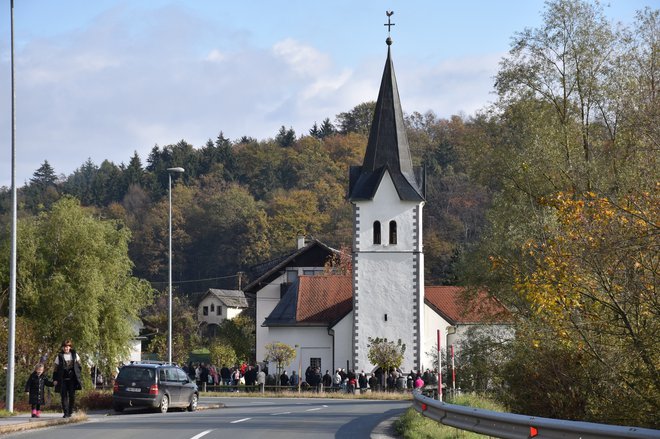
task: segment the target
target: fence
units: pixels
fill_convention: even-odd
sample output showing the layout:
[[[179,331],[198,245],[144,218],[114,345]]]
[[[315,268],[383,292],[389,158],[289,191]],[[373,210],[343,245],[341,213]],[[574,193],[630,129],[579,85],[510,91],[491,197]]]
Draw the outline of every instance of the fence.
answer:
[[[443,424],[460,429],[501,438],[520,439],[536,438],[541,439],[602,439],[619,438],[660,439],[660,430],[608,425],[584,422],[560,420],[497,412],[449,404],[435,400],[425,396],[418,392],[413,393],[413,407],[424,416]]]

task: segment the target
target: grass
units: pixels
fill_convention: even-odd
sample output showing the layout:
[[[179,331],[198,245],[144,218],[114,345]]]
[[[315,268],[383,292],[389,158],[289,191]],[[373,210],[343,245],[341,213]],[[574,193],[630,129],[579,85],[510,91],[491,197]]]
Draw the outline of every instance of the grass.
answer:
[[[413,408],[409,408],[400,419],[395,422],[395,429],[398,435],[405,439],[429,439],[433,438],[446,439],[463,439],[484,438],[489,437],[443,425],[431,419],[424,417]],[[462,395],[452,399],[449,403],[453,404],[497,411],[505,411],[504,408],[491,400],[474,395]]]

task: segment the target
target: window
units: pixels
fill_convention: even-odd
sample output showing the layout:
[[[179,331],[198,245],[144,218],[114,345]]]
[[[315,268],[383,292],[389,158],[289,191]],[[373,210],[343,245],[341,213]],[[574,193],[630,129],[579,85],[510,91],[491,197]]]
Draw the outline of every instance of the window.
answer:
[[[177,382],[178,380],[178,374],[176,369],[174,368],[167,368],[167,380],[173,382]]]
[[[218,306],[216,309],[217,314],[215,315],[220,316],[222,315],[222,306]]]
[[[215,311],[214,307],[215,309],[213,302],[210,307],[210,311],[213,312]]]
[[[295,282],[298,276],[298,271],[294,269],[295,270],[287,270],[286,275],[286,281],[287,283],[291,283]]]
[[[396,221],[390,221],[389,226],[389,244],[397,244],[397,226]]]
[[[203,309],[203,314],[204,316],[208,316],[209,314],[209,310],[208,306],[204,306]]]
[[[381,244],[381,225],[379,221],[375,221],[373,225],[373,244]]]
[[[316,368],[320,368],[318,369],[321,370],[321,358],[310,358],[310,365],[312,369]]]
[[[325,270],[320,268],[316,268],[314,269],[307,269],[303,270],[303,274],[309,276],[323,275],[325,272]]]

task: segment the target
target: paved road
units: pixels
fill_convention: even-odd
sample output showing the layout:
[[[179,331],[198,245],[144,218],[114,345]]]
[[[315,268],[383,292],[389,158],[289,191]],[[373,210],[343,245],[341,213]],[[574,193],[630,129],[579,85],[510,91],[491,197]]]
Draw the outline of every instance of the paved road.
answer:
[[[13,434],[4,437],[63,439],[127,439],[137,438],[180,439],[216,439],[232,437],[241,439],[264,438],[270,439],[321,438],[369,438],[372,430],[381,422],[402,413],[411,403],[406,401],[327,400],[323,399],[203,398],[202,403],[224,403],[226,407],[222,409],[203,410],[194,413],[180,412],[161,414],[138,411],[127,411],[121,415],[96,418],[86,423],[61,426]]]

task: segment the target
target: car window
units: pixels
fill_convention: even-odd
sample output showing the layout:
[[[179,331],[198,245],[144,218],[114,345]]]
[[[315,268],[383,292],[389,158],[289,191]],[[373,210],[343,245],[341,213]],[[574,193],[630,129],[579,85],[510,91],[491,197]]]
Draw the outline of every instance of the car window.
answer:
[[[144,368],[134,367],[125,367],[120,370],[118,379],[124,380],[135,381],[153,381],[154,377],[155,377],[154,370]]]
[[[168,381],[177,382],[178,380],[178,376],[175,369],[173,368],[168,368],[166,369],[167,373],[167,377]]]
[[[159,372],[159,379],[161,382],[166,381],[168,381],[168,379],[166,375],[166,370],[164,369],[160,369]]]
[[[178,381],[183,382],[184,382],[188,381],[188,377],[186,373],[182,370],[180,369],[176,369],[176,370],[178,377]]]

